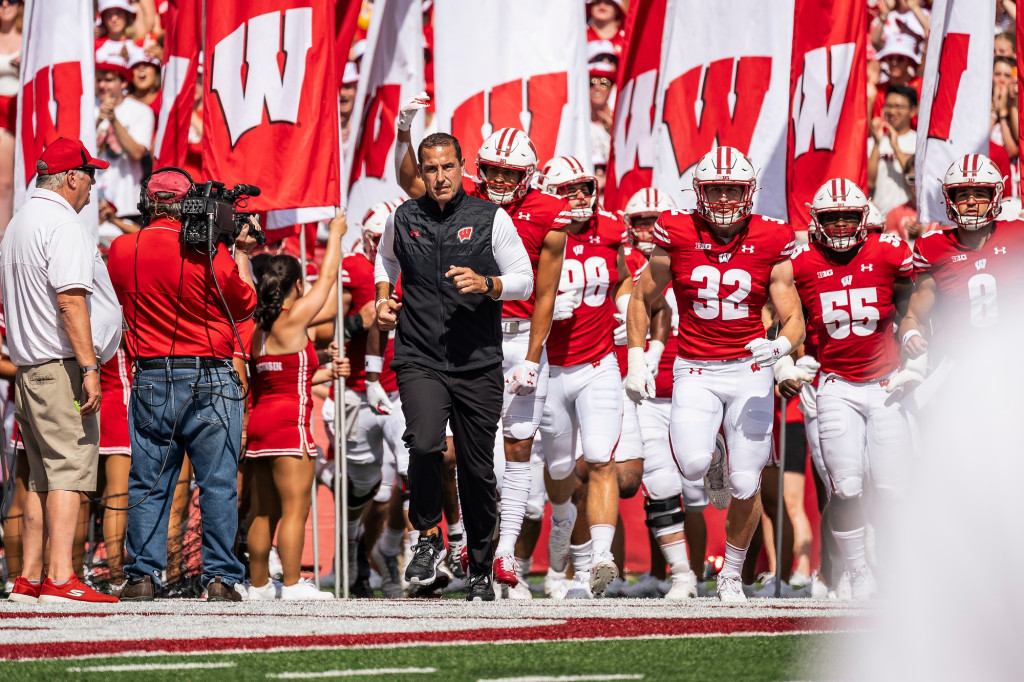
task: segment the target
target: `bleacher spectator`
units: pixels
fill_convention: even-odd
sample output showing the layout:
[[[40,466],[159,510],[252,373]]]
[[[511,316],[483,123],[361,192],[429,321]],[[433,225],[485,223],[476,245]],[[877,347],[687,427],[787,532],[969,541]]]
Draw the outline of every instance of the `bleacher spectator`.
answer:
[[[885,44],[892,38],[898,35],[909,36],[915,40],[919,55],[923,52],[925,39],[927,39],[930,21],[929,11],[921,7],[921,0],[878,0],[878,15],[871,28],[870,40],[875,49],[882,50]]]
[[[1003,176],[1010,177],[1019,154],[1019,132],[1016,70],[1016,60],[1011,57],[995,56],[992,75],[993,86],[991,120],[991,130],[988,155]]]
[[[909,196],[909,188],[901,172],[908,157],[916,151],[917,132],[911,127],[912,118],[917,114],[918,99],[916,91],[907,85],[896,85],[888,88],[884,109],[884,120],[873,119],[869,125],[868,156],[868,182],[872,199],[884,215],[893,208],[906,202]]]
[[[137,9],[127,0],[99,0],[98,5],[100,23],[96,30],[95,49],[96,63],[111,63],[127,65],[130,58],[130,49],[135,46],[141,47],[141,41],[137,41],[136,30],[134,26]]]
[[[621,56],[626,41],[625,32],[623,27],[625,16],[622,0],[587,0],[588,19],[587,30],[587,42],[602,40],[611,42],[614,47],[616,56]]]
[[[20,2],[6,0],[0,3],[0,236],[11,218],[13,211],[15,136],[16,129],[17,95],[20,89],[19,72],[21,57],[23,6]]]

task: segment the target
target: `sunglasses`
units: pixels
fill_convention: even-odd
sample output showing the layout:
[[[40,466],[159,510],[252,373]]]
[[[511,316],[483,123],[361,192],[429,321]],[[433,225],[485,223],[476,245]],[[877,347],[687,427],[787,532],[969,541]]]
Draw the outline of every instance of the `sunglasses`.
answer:
[[[613,83],[609,78],[603,77],[590,77],[590,85],[592,86],[599,85],[608,88],[612,87]]]
[[[91,167],[80,167],[73,170],[75,170],[88,175],[91,179],[95,178],[96,169]]]

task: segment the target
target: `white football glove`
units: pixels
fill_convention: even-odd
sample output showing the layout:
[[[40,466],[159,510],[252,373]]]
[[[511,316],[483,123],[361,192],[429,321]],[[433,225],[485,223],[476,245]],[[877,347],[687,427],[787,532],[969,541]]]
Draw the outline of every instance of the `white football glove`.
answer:
[[[523,396],[531,395],[536,390],[539,379],[540,367],[538,363],[528,361],[524,361],[520,366],[515,369],[510,378],[506,380],[505,386],[508,393]]]
[[[628,350],[628,369],[624,384],[624,388],[627,395],[632,401],[639,405],[644,399],[655,395],[656,389],[654,377],[648,368],[643,347],[633,347]]]
[[[645,361],[648,369],[653,377],[657,376],[661,359],[665,349],[665,344],[658,340],[651,340],[649,344],[648,349],[645,354]]]
[[[746,344],[745,348],[751,352],[754,361],[760,368],[765,369],[772,366],[781,358],[788,355],[792,349],[792,345],[788,339],[783,336],[773,341],[766,338],[756,339]]]
[[[885,388],[888,393],[892,393],[900,387],[921,383],[927,374],[928,358],[927,352],[915,358],[911,358],[907,360],[903,368],[894,376],[889,381]]]
[[[569,320],[573,315],[574,311],[582,302],[582,289],[575,289],[567,292],[559,292],[555,297],[552,320],[557,321]]]
[[[409,131],[412,123],[419,110],[426,108],[431,100],[425,91],[408,99],[401,105],[397,121],[397,129],[403,131]]]
[[[778,360],[774,365],[774,373],[776,382],[780,383],[787,380],[797,381],[799,383],[809,383],[813,381],[815,374],[800,366],[794,362],[791,356],[787,355]]]
[[[814,375],[820,370],[821,365],[813,356],[807,355],[803,355],[795,361],[796,366]]]
[[[618,325],[614,328],[613,337],[614,345],[626,345],[627,341],[627,333],[626,316],[622,313],[616,313],[613,315]]]
[[[365,381],[366,393],[366,400],[372,411],[381,415],[390,415],[394,407],[388,396],[387,392],[384,390],[379,381]]]

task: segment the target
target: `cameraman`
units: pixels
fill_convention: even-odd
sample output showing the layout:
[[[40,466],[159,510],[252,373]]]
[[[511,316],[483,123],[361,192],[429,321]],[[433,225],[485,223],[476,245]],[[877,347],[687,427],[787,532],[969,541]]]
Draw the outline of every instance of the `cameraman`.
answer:
[[[226,247],[218,243],[214,255],[180,243],[183,200],[192,188],[191,177],[177,169],[166,168],[155,171],[144,190],[140,205],[154,220],[139,232],[118,237],[111,245],[108,265],[115,290],[123,308],[128,352],[135,362],[129,421],[132,450],[126,544],[128,563],[123,567],[128,581],[120,600],[151,600],[161,584],[160,577],[165,567],[169,509],[185,451],[189,455],[200,491],[199,498],[204,530],[202,540],[204,594],[209,601],[240,601],[244,568],[232,552],[237,528],[237,473],[244,408],[242,383],[232,366],[235,332],[232,322],[250,317],[257,301],[247,254],[257,244],[247,225],[236,238],[234,260]]]

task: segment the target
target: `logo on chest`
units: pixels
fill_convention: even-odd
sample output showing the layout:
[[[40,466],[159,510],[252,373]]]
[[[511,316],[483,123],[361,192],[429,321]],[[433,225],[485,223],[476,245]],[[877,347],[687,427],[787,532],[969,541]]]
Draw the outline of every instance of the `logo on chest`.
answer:
[[[965,261],[967,260],[967,254],[958,254],[951,257],[951,262],[953,263]]]
[[[572,250],[574,254],[574,255],[578,256],[582,254],[584,250],[584,246],[582,245],[575,245]]]
[[[704,243],[696,242],[695,245],[695,250],[707,251],[712,249],[712,244],[708,243]]]
[[[863,272],[872,272],[873,270],[873,264],[861,264],[860,267],[860,271]]]
[[[719,263],[726,263],[730,261],[732,253],[722,253],[724,254],[719,254]]]
[[[458,239],[460,243],[465,243],[469,241],[472,235],[473,231],[473,227],[471,226],[460,228],[457,234]]]
[[[745,254],[753,254],[755,249],[754,245],[741,245],[741,252]]]
[[[818,271],[816,276],[820,279],[832,276],[834,273],[834,269],[826,269],[828,270]]]
[[[517,216],[517,220],[519,220],[530,221],[531,217],[531,213],[525,212],[520,211]]]
[[[987,263],[987,259],[978,259],[975,263],[976,270],[980,271],[986,268]]]
[[[841,285],[845,287],[851,286],[852,282],[852,275],[848,275],[841,278]]]

